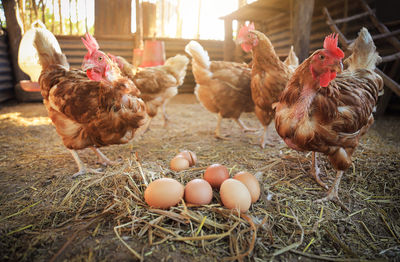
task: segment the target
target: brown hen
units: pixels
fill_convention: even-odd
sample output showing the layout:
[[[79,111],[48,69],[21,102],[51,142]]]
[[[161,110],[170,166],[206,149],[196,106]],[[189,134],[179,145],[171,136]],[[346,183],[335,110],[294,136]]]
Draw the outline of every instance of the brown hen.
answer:
[[[298,67],[283,93],[276,107],[275,125],[278,133],[284,140],[288,146],[296,150],[307,151],[313,151],[313,160],[312,175],[321,186],[328,188],[319,177],[319,170],[317,164],[316,152],[320,152],[326,155],[337,172],[336,178],[326,197],[319,201],[325,201],[334,199],[338,200],[338,190],[340,181],[344,171],[352,164],[351,156],[359,142],[360,137],[367,132],[374,120],[372,113],[377,102],[379,92],[383,87],[382,78],[373,71],[380,59],[372,39],[367,29],[363,28],[360,32],[358,37],[352,45],[352,55],[347,59],[348,69],[342,73],[336,76],[336,72],[340,72],[342,67],[341,60],[344,56],[342,51],[337,46],[337,37],[329,36],[325,39],[324,48],[316,51]]]
[[[156,116],[159,107],[162,107],[164,122],[164,126],[166,126],[168,122],[168,117],[166,111],[166,105],[172,97],[174,97],[178,92],[178,87],[182,85],[186,74],[186,71],[189,60],[186,56],[179,54],[166,60],[165,64],[161,66],[138,68],[136,68],[125,60],[125,59],[119,56],[115,58],[121,70],[123,75],[131,79],[135,84],[141,93],[140,97],[145,101],[150,121],[146,122],[145,131],[147,131],[149,127],[152,118]]]
[[[278,57],[270,40],[261,32],[254,30],[254,24],[249,24],[251,25],[242,27],[238,35],[238,42],[241,43],[243,50],[248,52],[252,49],[252,65],[251,88],[252,99],[253,99],[255,106],[255,112],[264,129],[263,135],[261,139],[261,147],[264,148],[266,144],[273,145],[269,140],[267,133],[267,129],[274,117],[274,111],[272,107],[273,103],[278,102],[279,97],[298,64],[298,60],[292,48],[287,60],[283,63]]]
[[[112,84],[108,80],[90,81],[84,71],[78,70],[70,70],[65,55],[55,50],[42,29],[37,29],[34,44],[38,52],[42,70],[39,81],[44,104],[53,123],[64,144],[71,152],[80,170],[72,176],[75,177],[90,172],[99,172],[96,170],[87,168],[79,157],[75,150],[90,148],[94,151],[104,165],[114,163],[103,155],[98,148],[103,146],[126,143],[132,139],[137,128],[144,124],[144,120],[146,116],[145,104],[138,96],[140,92],[130,80],[120,76],[117,69],[106,69],[104,73],[115,80]],[[99,54],[103,59],[106,63],[106,54]],[[99,72],[102,70],[92,67],[93,72]]]
[[[222,138],[220,129],[222,118],[233,118],[243,131],[251,131],[252,129],[247,128],[239,118],[243,112],[254,112],[254,104],[251,98],[250,82],[251,78],[251,70],[248,65],[239,63],[222,61],[210,61],[208,54],[199,43],[191,40],[185,48],[185,51],[192,56],[192,71],[196,81],[195,94],[200,103],[210,112],[218,114],[218,120],[215,132],[215,137]]]

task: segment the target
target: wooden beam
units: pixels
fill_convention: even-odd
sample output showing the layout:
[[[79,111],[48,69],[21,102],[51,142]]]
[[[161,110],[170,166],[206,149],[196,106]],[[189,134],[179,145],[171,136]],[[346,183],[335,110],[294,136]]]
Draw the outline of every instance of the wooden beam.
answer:
[[[382,23],[378,20],[373,11],[364,0],[361,0],[361,4],[364,9],[368,12],[369,12],[371,20],[377,29],[382,33],[390,33],[390,30]],[[396,37],[392,36],[390,37],[388,37],[387,39],[399,52],[400,50],[400,42]]]
[[[136,24],[135,43],[135,48],[142,49],[143,49],[144,46],[143,41],[143,28],[142,9],[141,5],[140,0],[136,0],[135,2],[136,10]]]
[[[234,59],[235,44],[234,44],[232,36],[233,35],[232,24],[232,20],[230,19],[224,19],[225,32],[224,45],[224,61],[233,61]]]
[[[375,71],[377,73],[383,78],[384,84],[388,87],[395,93],[399,96],[400,96],[400,85],[388,76],[383,72],[380,69],[376,68]]]
[[[20,68],[18,64],[18,52],[20,43],[22,36],[21,25],[17,17],[19,16],[17,8],[16,1],[2,1],[5,15],[7,24],[7,29],[9,44],[11,61],[14,75],[16,82],[23,80],[30,79]]]
[[[338,24],[347,22],[355,20],[369,15],[369,13],[367,12],[363,12],[365,13],[358,14],[351,16],[343,18],[337,19],[333,21],[334,24]]]
[[[314,8],[314,0],[297,0],[294,4],[294,12],[292,34],[293,42],[295,53],[297,54],[300,63],[308,57],[309,55],[310,34],[311,28],[312,16]]]
[[[389,62],[400,59],[400,52],[397,53],[383,57],[382,56],[382,61],[381,61],[382,63]]]
[[[334,22],[329,13],[328,9],[325,6],[323,9],[323,13],[325,14],[327,21],[327,23],[333,32],[335,32],[338,34],[340,43],[342,44],[345,49],[348,49],[348,47],[350,43],[349,41],[337,26]]]

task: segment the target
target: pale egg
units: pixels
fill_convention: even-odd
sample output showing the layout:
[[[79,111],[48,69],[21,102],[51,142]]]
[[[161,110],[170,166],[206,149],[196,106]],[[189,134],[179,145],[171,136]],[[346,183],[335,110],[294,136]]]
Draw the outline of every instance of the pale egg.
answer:
[[[178,155],[177,154],[170,162],[170,166],[172,170],[177,171],[181,171],[189,168],[190,165],[188,160],[182,156]]]
[[[228,170],[224,165],[218,164],[213,164],[213,165],[208,166],[204,174],[204,179],[208,182],[209,182],[211,186],[215,188],[219,188],[224,181],[229,178],[229,174]]]
[[[192,151],[186,150],[182,151],[176,156],[182,156],[189,161],[189,165],[190,167],[195,165],[197,162],[197,158],[196,154]]]
[[[247,188],[243,183],[238,180],[232,178],[225,180],[222,184],[220,188],[220,195],[223,205],[229,209],[236,209],[240,212],[246,212],[250,208],[251,202],[251,197],[250,193]]]
[[[258,181],[255,176],[247,172],[242,171],[233,176],[233,178],[238,180],[240,181],[246,186],[250,193],[252,201],[252,203],[256,202],[259,199],[260,195],[260,186]]]
[[[188,183],[186,184],[184,192],[184,198],[187,203],[189,203],[199,205],[206,205],[210,203],[212,199],[213,194],[211,185],[205,180],[203,179],[193,179]]]
[[[147,204],[152,207],[157,208],[168,208],[175,205],[179,203],[183,196],[184,192],[184,186],[178,181],[171,178],[160,178],[150,183],[146,189],[144,193],[144,198]]]

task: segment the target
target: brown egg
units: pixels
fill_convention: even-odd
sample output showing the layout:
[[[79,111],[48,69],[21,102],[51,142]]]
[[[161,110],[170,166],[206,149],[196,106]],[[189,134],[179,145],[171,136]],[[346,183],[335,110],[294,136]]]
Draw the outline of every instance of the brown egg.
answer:
[[[169,178],[160,178],[150,183],[146,189],[144,193],[144,198],[147,204],[152,207],[159,208],[168,208],[175,205],[179,203],[183,196],[184,192],[184,186],[179,182],[173,179]]]
[[[182,156],[177,155],[171,160],[170,165],[171,169],[175,171],[179,171],[184,170],[188,168],[189,168],[189,161],[185,158]]]
[[[219,188],[224,181],[229,178],[229,174],[228,170],[224,165],[218,164],[214,164],[209,166],[206,170],[204,174],[204,179],[208,182],[209,182],[211,186],[215,188]]]
[[[197,157],[195,153],[191,151],[187,150],[183,150],[185,151],[181,151],[177,156],[182,156],[189,161],[189,165],[190,167],[195,165],[197,162]]]
[[[244,171],[236,174],[233,178],[238,180],[240,181],[246,186],[250,193],[252,201],[252,203],[256,202],[259,199],[260,195],[260,186],[258,181],[255,176],[247,172],[245,172]]]
[[[210,203],[212,199],[213,194],[211,185],[205,180],[203,179],[194,179],[192,180],[186,184],[184,194],[185,201],[188,203],[200,205],[206,205]]]
[[[241,212],[246,212],[250,208],[251,202],[251,197],[250,193],[247,188],[243,183],[238,180],[232,178],[225,180],[222,184],[220,188],[220,194],[221,200],[224,206],[230,209],[236,209]]]

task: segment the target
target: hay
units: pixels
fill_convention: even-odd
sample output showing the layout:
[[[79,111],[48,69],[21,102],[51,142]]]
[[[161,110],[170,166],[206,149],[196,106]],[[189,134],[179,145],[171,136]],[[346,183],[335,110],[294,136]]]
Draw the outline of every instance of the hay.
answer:
[[[368,259],[395,259],[399,257],[400,233],[399,134],[399,118],[378,120],[371,131],[363,139],[353,158],[354,166],[345,172],[339,192],[342,201],[350,213],[335,202],[315,203],[326,192],[309,177],[311,157],[309,153],[301,153],[289,149],[277,139],[276,146],[262,149],[257,145],[259,134],[242,134],[232,121],[223,121],[222,133],[230,135],[228,140],[218,140],[212,137],[216,122],[215,118],[194,101],[193,96],[180,96],[174,99],[167,109],[173,123],[165,130],[159,116],[153,121],[150,131],[129,144],[104,148],[104,154],[113,159],[123,158],[120,164],[105,169],[103,175],[93,174],[75,179],[70,178],[77,168],[47,119],[42,104],[23,104],[2,108],[0,121],[1,161],[0,229],[1,234],[0,247],[2,260],[73,260],[125,260],[134,259],[148,261],[172,260],[177,261],[214,261],[219,260],[233,261],[297,260],[301,257],[312,260],[335,261],[356,261]],[[144,201],[143,194],[147,183],[161,177],[172,177],[185,184],[192,179],[201,177],[206,167],[213,163],[221,163],[228,167],[231,175],[244,170],[256,175],[262,187],[260,200],[253,205],[247,214],[238,214],[221,206],[218,192],[214,190],[214,197],[211,205],[199,206],[188,205],[184,201],[167,210],[149,208]],[[174,172],[169,169],[169,160],[183,148],[197,152],[198,164],[193,168],[180,172]],[[326,174],[321,178],[330,184],[335,173],[325,159],[321,157],[321,170]],[[96,158],[87,149],[79,153],[85,163],[93,166]],[[243,121],[256,128],[259,124],[253,115],[244,115]]]

